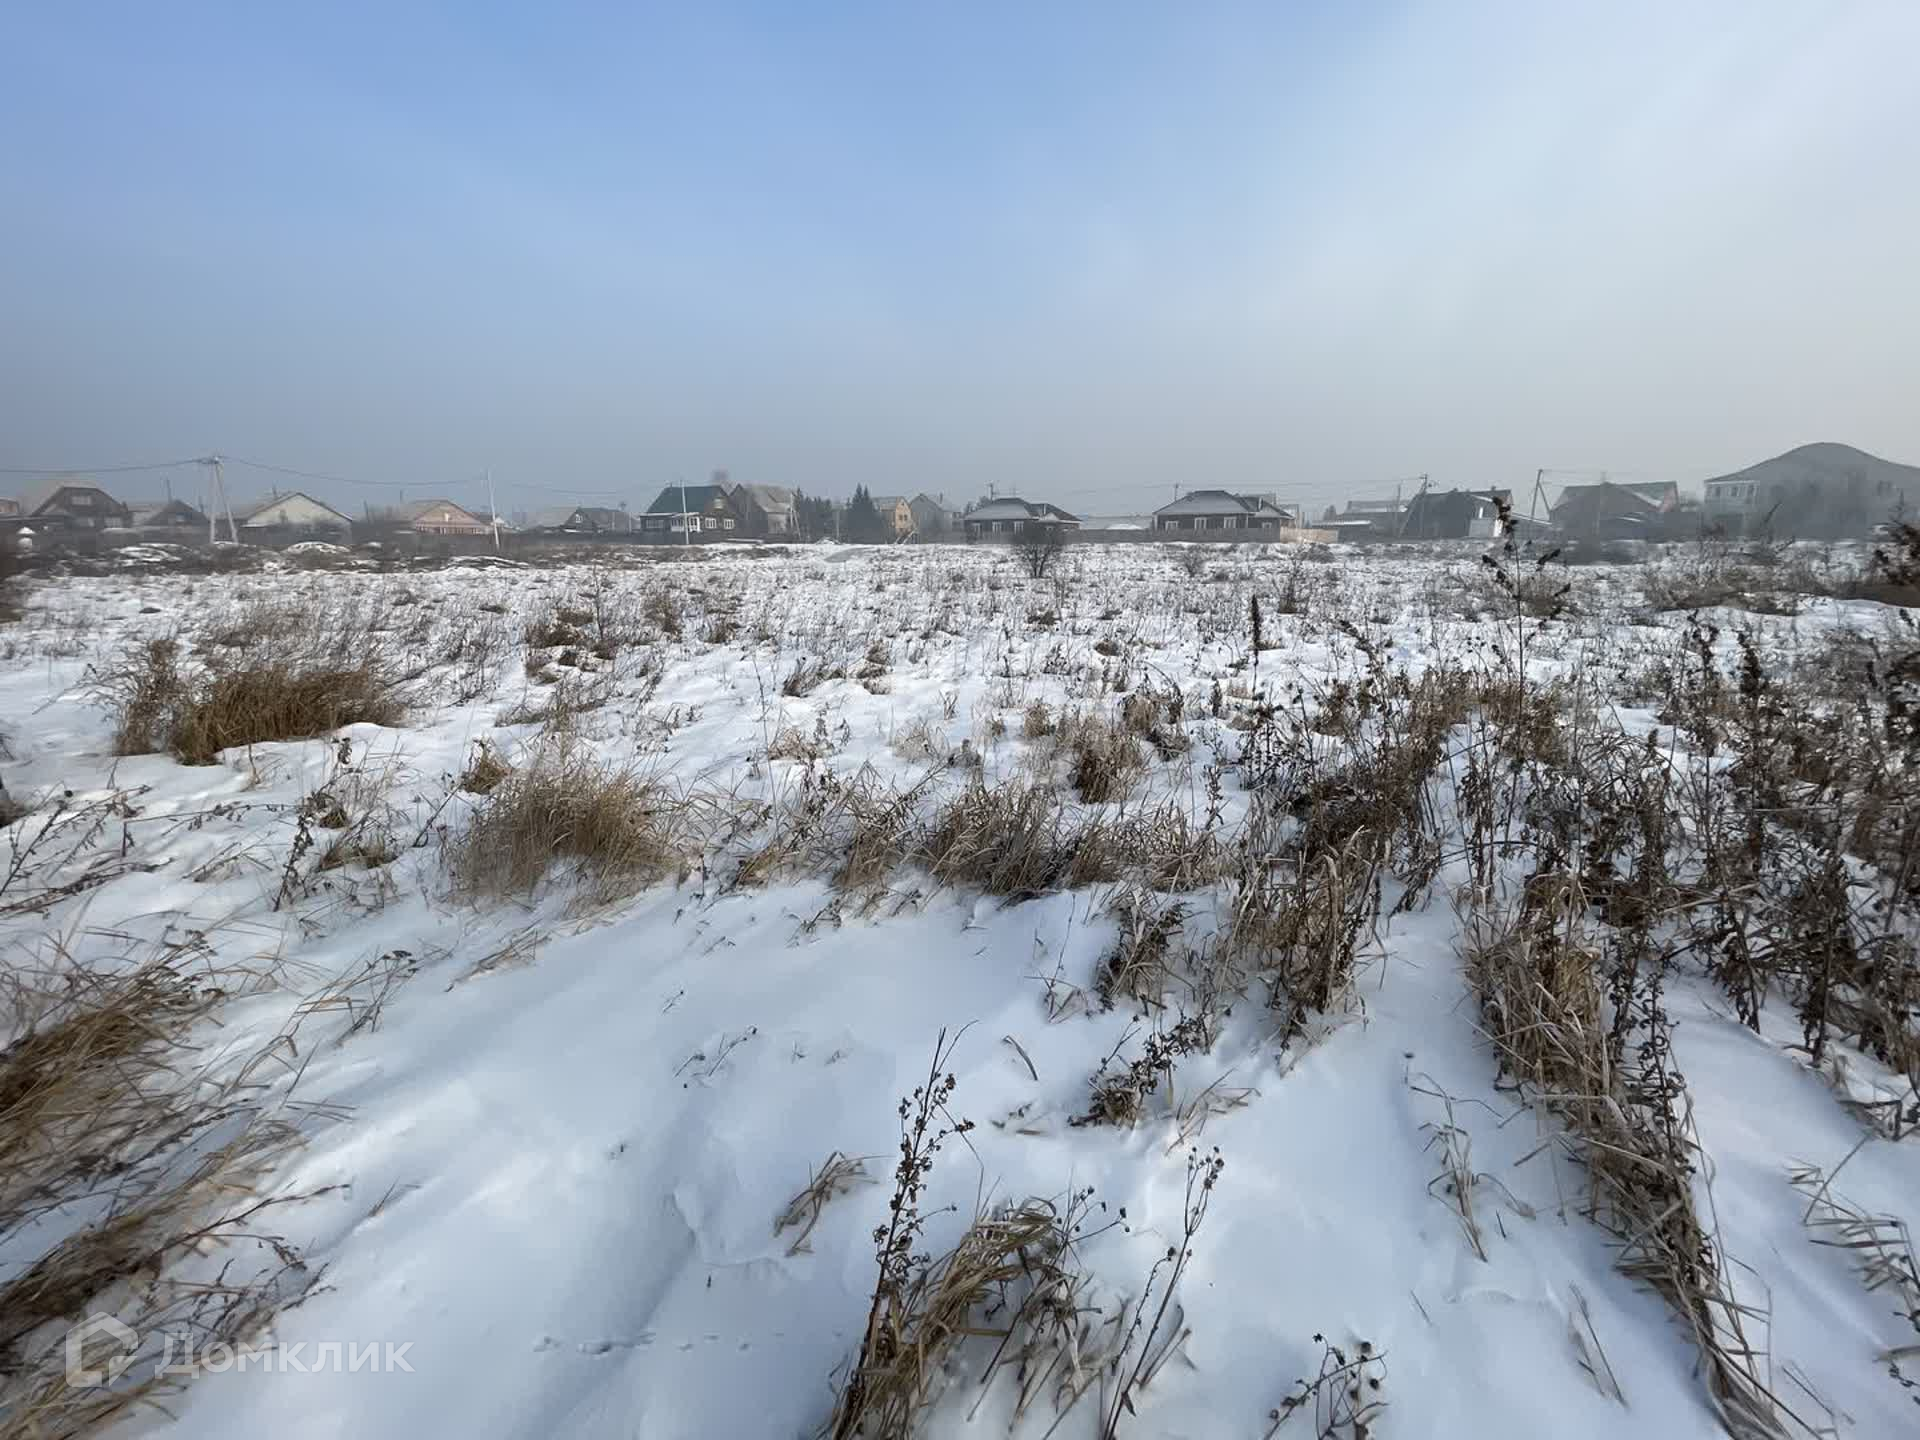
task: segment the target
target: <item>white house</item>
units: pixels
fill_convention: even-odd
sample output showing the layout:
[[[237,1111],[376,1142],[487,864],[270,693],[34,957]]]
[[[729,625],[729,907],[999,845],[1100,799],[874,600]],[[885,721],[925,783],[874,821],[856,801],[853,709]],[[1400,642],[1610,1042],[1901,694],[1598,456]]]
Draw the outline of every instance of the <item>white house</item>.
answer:
[[[352,523],[347,516],[301,492],[292,492],[269,497],[236,517],[240,529],[258,536],[269,533],[309,536],[327,535],[343,538],[351,535]]]

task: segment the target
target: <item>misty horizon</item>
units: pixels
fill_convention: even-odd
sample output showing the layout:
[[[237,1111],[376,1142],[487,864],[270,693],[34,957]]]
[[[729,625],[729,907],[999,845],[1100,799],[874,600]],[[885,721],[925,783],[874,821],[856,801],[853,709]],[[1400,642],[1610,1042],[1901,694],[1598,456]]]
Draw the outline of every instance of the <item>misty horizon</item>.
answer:
[[[201,467],[111,471],[219,451],[306,473],[231,467],[230,496],[299,489],[344,509],[438,496],[483,505],[490,470],[503,513],[580,502],[645,508],[664,487],[711,474],[841,499],[853,491],[944,495],[956,508],[995,489],[1095,514],[1147,512],[1180,489],[1222,487],[1320,507],[1416,486],[1532,488],[1534,476],[1702,481],[1809,442],[1843,442],[1896,462],[1920,462],[1911,245],[1920,199],[1899,177],[1920,173],[1920,6],[1622,5],[1579,16],[1522,5],[1405,3],[1364,11],[1078,6],[934,13],[723,6],[682,13],[589,5],[525,14],[342,6],[304,15],[226,5],[25,10],[11,16],[0,195],[2,470],[82,470],[128,497],[199,494]]]

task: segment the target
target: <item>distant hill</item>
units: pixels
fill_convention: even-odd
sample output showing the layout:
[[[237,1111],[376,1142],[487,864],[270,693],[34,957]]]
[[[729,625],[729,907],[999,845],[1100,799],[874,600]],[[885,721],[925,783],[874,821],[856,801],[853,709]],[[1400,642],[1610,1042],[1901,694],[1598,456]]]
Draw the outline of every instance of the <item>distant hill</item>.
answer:
[[[1898,509],[1920,513],[1920,467],[1888,461],[1848,445],[1826,442],[1801,446],[1748,468],[1706,481],[1705,501],[1708,520],[1742,521],[1749,534],[1763,529],[1780,538],[1834,539],[1864,536]]]

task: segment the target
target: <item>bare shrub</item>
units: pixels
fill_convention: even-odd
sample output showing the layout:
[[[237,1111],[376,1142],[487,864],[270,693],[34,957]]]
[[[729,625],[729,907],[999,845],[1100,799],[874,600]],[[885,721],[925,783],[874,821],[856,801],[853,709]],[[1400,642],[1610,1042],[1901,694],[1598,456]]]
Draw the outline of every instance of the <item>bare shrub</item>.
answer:
[[[1026,525],[1013,547],[1016,558],[1029,577],[1036,580],[1045,578],[1064,549],[1067,543],[1064,529],[1057,525]]]
[[[1193,1245],[1208,1213],[1211,1197],[1225,1166],[1217,1147],[1208,1153],[1189,1153],[1181,1237],[1152,1267],[1112,1366],[1117,1379],[1099,1432],[1102,1440],[1116,1440],[1123,1416],[1135,1414],[1134,1394],[1145,1388],[1179,1347],[1187,1333],[1179,1321],[1174,1299],[1193,1253]],[[1153,1305],[1158,1285],[1158,1302],[1148,1320],[1148,1306]]]
[[[1376,1420],[1386,1407],[1384,1352],[1379,1352],[1369,1340],[1358,1340],[1350,1349],[1333,1344],[1317,1333],[1312,1339],[1322,1350],[1318,1372],[1313,1379],[1299,1378],[1294,1389],[1269,1415],[1271,1425],[1265,1440],[1271,1440],[1296,1412],[1312,1411],[1315,1440],[1370,1440]]]
[[[1074,1126],[1107,1125],[1130,1129],[1144,1117],[1148,1100],[1171,1080],[1176,1062],[1187,1055],[1206,1052],[1213,1040],[1206,1016],[1186,1016],[1165,1030],[1154,1030],[1145,1041],[1138,1057],[1119,1065],[1119,1048],[1103,1059],[1090,1081],[1091,1099],[1087,1112],[1072,1119]]]

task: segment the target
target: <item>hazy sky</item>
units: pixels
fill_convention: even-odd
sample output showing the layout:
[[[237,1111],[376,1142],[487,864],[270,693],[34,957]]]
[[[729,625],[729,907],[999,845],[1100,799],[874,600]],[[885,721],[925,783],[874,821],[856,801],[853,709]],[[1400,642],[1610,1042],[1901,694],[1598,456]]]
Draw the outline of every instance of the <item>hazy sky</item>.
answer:
[[[1089,512],[1151,508],[1181,486],[1224,484],[1317,499],[1392,491],[1394,477],[1429,471],[1437,484],[1527,484],[1540,465],[1698,479],[1816,439],[1920,461],[1920,0],[1651,0],[1303,4],[1033,3],[724,4],[52,3],[0,0],[0,467],[108,465],[215,450],[470,500],[491,465],[506,508],[553,502],[533,487],[647,501],[677,473],[845,491],[1015,492]],[[314,493],[355,504],[393,492],[313,483]],[[120,494],[158,494],[160,476],[115,477]]]

